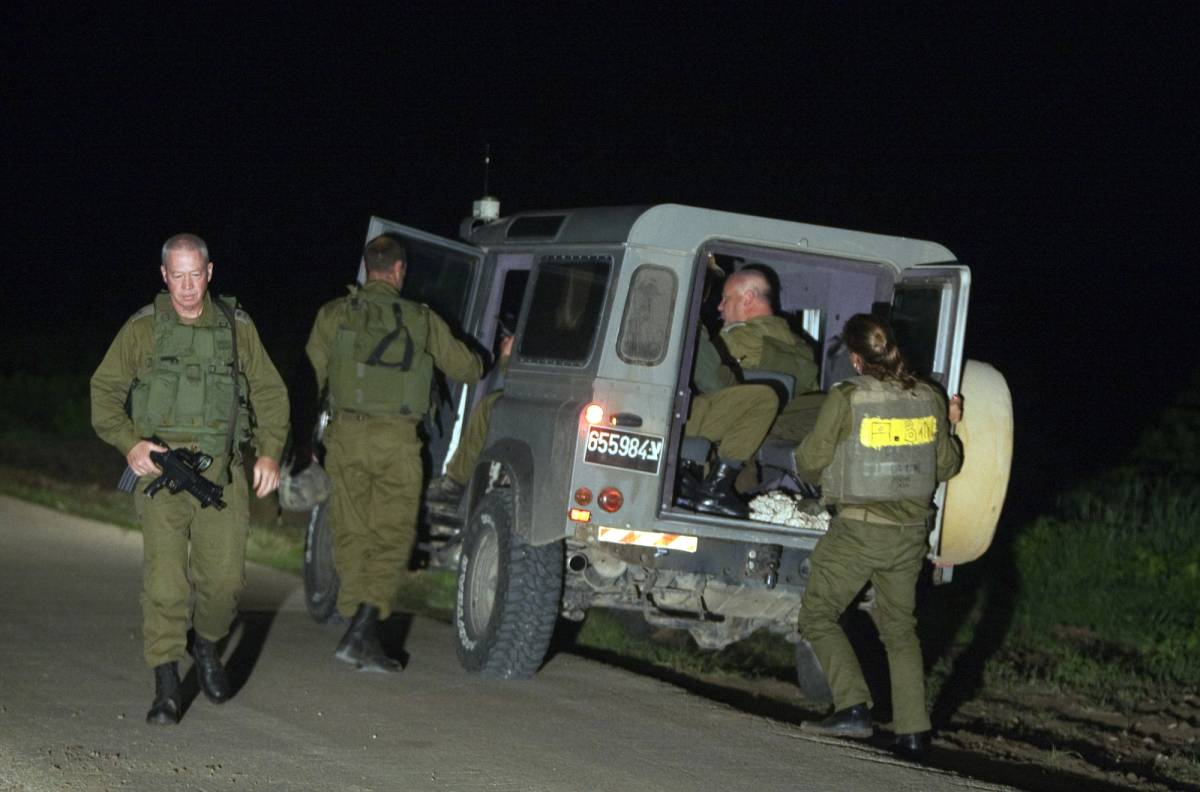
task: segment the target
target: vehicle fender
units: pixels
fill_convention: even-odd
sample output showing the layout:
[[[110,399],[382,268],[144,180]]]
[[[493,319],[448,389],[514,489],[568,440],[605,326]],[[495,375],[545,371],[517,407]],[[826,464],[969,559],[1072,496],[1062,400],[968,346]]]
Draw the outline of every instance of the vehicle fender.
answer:
[[[964,459],[961,471],[947,483],[937,561],[941,565],[963,564],[979,558],[991,544],[998,522],[1008,486],[1013,450],[1013,415],[1011,395],[1003,375],[989,364],[967,359],[964,366],[960,390],[963,397],[963,416],[955,430],[963,446]]]

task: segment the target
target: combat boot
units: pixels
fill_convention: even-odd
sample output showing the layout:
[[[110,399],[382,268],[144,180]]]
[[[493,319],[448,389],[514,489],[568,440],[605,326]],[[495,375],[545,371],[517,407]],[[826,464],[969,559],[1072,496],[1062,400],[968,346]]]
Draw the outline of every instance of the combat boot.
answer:
[[[702,464],[689,460],[682,460],[677,475],[677,494],[674,502],[676,506],[689,510],[695,510],[698,495],[704,475]]]
[[[193,647],[193,656],[196,664],[197,674],[200,686],[208,699],[215,704],[222,704],[231,697],[232,691],[224,668],[221,662],[216,642],[210,642],[196,635]]]
[[[928,748],[926,732],[897,734],[892,744],[892,752],[902,758],[918,763],[922,763],[926,760]]]
[[[456,481],[446,474],[431,481],[425,492],[425,500],[428,511],[439,515],[454,516],[457,512],[460,501],[466,489],[464,485]]]
[[[379,641],[377,628],[379,612],[377,607],[364,603],[359,606],[351,623],[335,652],[335,658],[355,665],[359,670],[392,673],[402,671],[400,664],[386,655]]]
[[[182,711],[182,700],[177,665],[174,661],[158,665],[154,668],[155,680],[155,697],[146,717],[147,724],[164,725],[178,725]]]
[[[465,486],[447,475],[443,475],[432,480],[426,490],[425,497],[427,503],[444,503],[457,505],[465,490]]]
[[[806,732],[830,736],[858,738],[869,738],[873,733],[870,712],[865,704],[858,704],[835,712],[819,722],[805,721],[801,722],[801,730]]]
[[[748,506],[737,493],[734,485],[739,473],[743,467],[742,463],[720,458],[718,463],[705,479],[697,492],[695,511],[737,518],[747,518],[749,511]]]

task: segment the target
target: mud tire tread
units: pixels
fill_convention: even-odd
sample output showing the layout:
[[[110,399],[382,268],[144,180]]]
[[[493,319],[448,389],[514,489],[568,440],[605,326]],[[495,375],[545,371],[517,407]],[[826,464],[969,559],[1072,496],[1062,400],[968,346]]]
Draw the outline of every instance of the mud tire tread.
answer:
[[[469,522],[459,566],[459,584],[456,598],[455,621],[459,659],[465,669],[490,678],[523,679],[533,676],[544,661],[556,623],[561,600],[564,570],[563,546],[559,541],[537,547],[526,543],[513,530],[513,496],[509,489],[496,489],[484,496]],[[490,512],[495,525],[499,547],[498,572],[493,612],[484,635],[478,637],[473,647],[468,647],[462,639],[468,627],[464,623],[464,578],[470,579],[464,566],[474,554],[479,532],[479,518],[485,511]]]

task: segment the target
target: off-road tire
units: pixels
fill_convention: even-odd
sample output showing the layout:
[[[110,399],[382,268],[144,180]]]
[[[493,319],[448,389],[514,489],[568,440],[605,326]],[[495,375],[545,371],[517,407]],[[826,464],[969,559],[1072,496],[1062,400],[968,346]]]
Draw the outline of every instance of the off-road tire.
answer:
[[[486,494],[475,509],[466,527],[458,568],[455,619],[458,658],[465,669],[483,676],[510,679],[531,677],[544,662],[560,607],[564,572],[562,542],[532,547],[513,531],[513,499],[511,491],[502,487]]]
[[[326,501],[312,510],[306,534],[305,548],[302,565],[305,599],[307,609],[315,621],[322,624],[331,620],[336,612],[336,604],[340,583],[333,561],[333,540],[329,505]]]
[[[832,703],[833,695],[823,670],[808,641],[801,639],[795,645],[795,663],[797,675],[797,682],[803,696],[810,702],[823,705]]]

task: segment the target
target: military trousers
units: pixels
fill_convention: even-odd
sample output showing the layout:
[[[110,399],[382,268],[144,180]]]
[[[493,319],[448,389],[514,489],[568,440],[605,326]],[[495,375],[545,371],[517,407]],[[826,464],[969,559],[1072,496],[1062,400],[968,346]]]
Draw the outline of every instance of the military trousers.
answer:
[[[755,454],[770,430],[778,412],[778,398],[772,388],[765,385],[747,384],[732,386],[693,397],[689,417],[685,427],[685,436],[696,436],[706,438],[716,446],[719,458],[745,463]]]
[[[490,393],[482,398],[468,416],[459,439],[459,443],[450,461],[446,467],[446,476],[460,484],[467,484],[486,442],[492,409],[503,393],[502,389]]]
[[[416,527],[423,481],[423,470],[417,420],[409,417],[375,417],[350,413],[337,414],[325,432],[326,465],[332,484],[330,499],[334,563],[340,582],[336,610],[350,618],[361,603],[377,607],[381,618],[389,617],[402,575],[406,570],[416,537]]]
[[[199,637],[212,642],[225,637],[236,615],[238,599],[244,586],[245,554],[249,517],[247,480],[240,463],[230,470],[232,482],[224,485],[225,509],[202,508],[194,497],[183,491],[173,495],[164,488],[149,499],[141,493],[156,476],[141,477],[135,491],[135,507],[143,536],[143,581],[142,596],[144,659],[151,667],[185,658],[190,603],[194,592],[194,604],[191,608],[191,625]],[[214,461],[210,474],[224,467]]]
[[[876,623],[887,655],[893,707],[893,728],[896,734],[920,733],[931,728],[925,704],[924,670],[915,617],[916,584],[928,547],[926,525],[885,525],[835,517],[826,535],[819,540],[811,558],[811,575],[803,596],[798,626],[801,636],[809,641],[831,687],[836,711],[858,704],[872,705],[871,697],[858,660],[838,620],[866,583],[871,582],[875,587]]]

